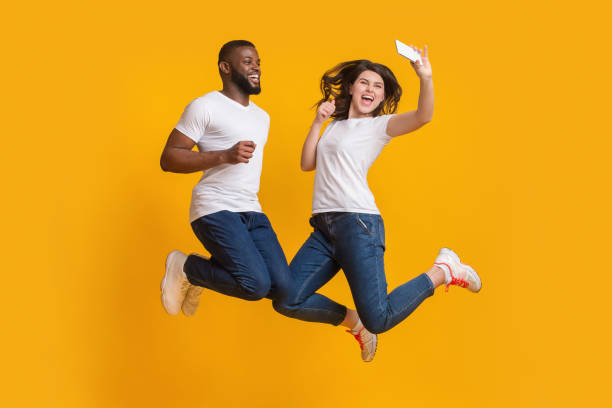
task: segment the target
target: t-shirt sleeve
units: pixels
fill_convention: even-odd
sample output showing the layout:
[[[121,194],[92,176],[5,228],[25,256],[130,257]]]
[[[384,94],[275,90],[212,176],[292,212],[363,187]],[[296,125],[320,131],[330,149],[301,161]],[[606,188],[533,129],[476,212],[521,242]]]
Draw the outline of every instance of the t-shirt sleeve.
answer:
[[[209,113],[204,103],[200,100],[196,99],[187,105],[179,121],[176,125],[175,128],[190,138],[196,143],[198,143],[205,133],[209,120]]]
[[[388,123],[390,119],[393,115],[389,114],[390,115],[383,115],[376,118],[377,120],[375,125],[376,127],[376,132],[375,132],[383,143],[386,144],[393,138],[388,135],[386,131]]]

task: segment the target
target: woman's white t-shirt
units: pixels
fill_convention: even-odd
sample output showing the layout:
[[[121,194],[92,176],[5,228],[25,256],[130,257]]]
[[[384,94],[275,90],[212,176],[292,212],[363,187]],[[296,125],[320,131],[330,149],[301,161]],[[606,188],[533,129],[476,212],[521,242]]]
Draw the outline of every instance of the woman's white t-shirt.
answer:
[[[240,141],[254,141],[256,146],[253,156],[248,163],[224,164],[205,170],[203,176],[193,190],[190,211],[190,222],[209,214],[224,210],[236,212],[262,211],[258,198],[264,147],[267,141],[270,119],[267,113],[252,102],[246,107],[217,91],[214,91],[196,99],[187,106],[175,128],[193,140],[201,152],[223,150],[228,149]]]
[[[353,212],[373,214],[380,214],[367,182],[367,172],[384,147],[393,138],[386,133],[387,123],[392,115],[382,116],[339,120],[335,120],[330,123],[319,140],[316,157],[316,172],[314,185],[312,213],[335,212]]]

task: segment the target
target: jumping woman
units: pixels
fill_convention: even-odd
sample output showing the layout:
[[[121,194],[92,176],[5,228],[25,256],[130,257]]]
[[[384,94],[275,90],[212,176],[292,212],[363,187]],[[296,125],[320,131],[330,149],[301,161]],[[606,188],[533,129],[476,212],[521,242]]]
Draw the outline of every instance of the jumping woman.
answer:
[[[415,131],[432,120],[434,101],[432,73],[426,46],[424,50],[413,48],[421,54],[422,63],[411,63],[420,81],[418,109],[395,115],[402,91],[393,73],[386,66],[366,60],[356,60],[341,63],[324,74],[321,81],[322,98],[317,104],[317,113],[302,148],[301,167],[303,171],[316,170],[314,186],[311,224],[313,231],[296,255],[290,265],[293,282],[286,302],[274,305],[279,312],[296,319],[346,326],[360,343],[363,361],[372,361],[377,347],[376,333],[385,332],[401,322],[441,285],[456,285],[477,293],[481,289],[481,281],[472,267],[462,264],[456,253],[446,247],[441,249],[431,269],[407,282],[388,293],[384,266],[385,234],[383,221],[367,182],[368,170],[385,146],[395,137]],[[350,287],[356,310],[349,309],[316,292],[330,280],[342,268]],[[329,118],[333,119],[319,139],[322,126]]]

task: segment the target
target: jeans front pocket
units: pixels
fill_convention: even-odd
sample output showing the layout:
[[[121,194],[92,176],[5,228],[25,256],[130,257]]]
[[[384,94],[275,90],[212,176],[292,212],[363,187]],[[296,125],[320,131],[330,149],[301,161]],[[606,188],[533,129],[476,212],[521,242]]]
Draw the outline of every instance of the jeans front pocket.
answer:
[[[372,235],[372,232],[371,228],[369,228],[359,215],[360,214],[355,214],[355,215],[357,222],[367,234]]]

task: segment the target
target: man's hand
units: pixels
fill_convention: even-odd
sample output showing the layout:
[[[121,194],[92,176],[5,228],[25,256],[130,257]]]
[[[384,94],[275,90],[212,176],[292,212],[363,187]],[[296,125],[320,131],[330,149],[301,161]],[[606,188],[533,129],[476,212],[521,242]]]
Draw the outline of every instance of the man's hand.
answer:
[[[252,158],[256,145],[253,141],[240,141],[232,147],[224,152],[224,162],[228,164],[248,163],[250,158]]]

